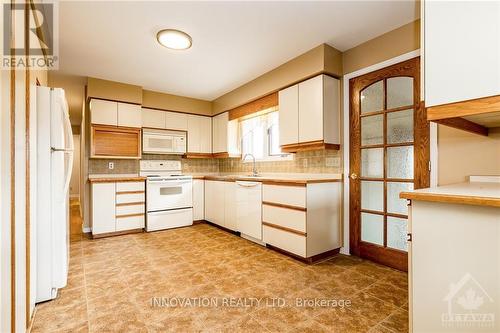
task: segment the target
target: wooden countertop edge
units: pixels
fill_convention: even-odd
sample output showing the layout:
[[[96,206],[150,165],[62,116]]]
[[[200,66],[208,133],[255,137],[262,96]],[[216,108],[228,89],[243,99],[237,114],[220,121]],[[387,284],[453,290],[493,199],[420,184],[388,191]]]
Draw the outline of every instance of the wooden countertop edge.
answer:
[[[444,194],[436,193],[412,192],[400,192],[400,198],[411,200],[427,201],[434,202],[439,202],[457,204],[464,204],[481,206],[500,207],[500,198],[475,196],[459,195]]]
[[[145,181],[147,177],[111,177],[107,178],[101,177],[103,178],[89,178],[88,181],[90,183],[103,183],[122,182],[134,182]]]
[[[209,180],[230,182],[239,181],[249,181],[260,182],[264,184],[278,184],[276,185],[283,184],[283,185],[290,184],[294,184],[301,185],[319,183],[342,182],[342,179],[329,179],[331,178],[325,179],[290,179],[282,178],[278,179],[266,178],[239,177],[212,176],[194,176],[193,179],[200,179]]]

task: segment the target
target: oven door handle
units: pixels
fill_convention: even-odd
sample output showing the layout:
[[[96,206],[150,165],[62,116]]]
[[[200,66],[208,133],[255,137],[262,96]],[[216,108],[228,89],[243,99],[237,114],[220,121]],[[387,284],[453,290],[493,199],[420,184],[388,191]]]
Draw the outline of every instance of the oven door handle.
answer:
[[[184,185],[182,184],[187,184],[191,182],[191,180],[186,180],[184,181],[148,181],[148,184],[151,186],[159,186],[157,185],[164,187],[176,187]]]

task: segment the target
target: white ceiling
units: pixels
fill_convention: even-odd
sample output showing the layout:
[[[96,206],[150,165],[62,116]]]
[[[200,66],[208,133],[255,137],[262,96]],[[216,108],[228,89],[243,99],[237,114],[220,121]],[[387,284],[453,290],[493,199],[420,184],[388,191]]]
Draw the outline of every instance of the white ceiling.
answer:
[[[60,73],[95,77],[139,85],[147,89],[209,100],[214,99],[322,43],[326,43],[343,51],[414,20],[418,17],[415,1],[402,1],[269,2],[148,2],[143,1],[131,2],[118,1],[112,2],[60,2]],[[172,28],[185,31],[193,37],[193,47],[186,51],[173,51],[159,45],[155,40],[156,31],[166,28]]]

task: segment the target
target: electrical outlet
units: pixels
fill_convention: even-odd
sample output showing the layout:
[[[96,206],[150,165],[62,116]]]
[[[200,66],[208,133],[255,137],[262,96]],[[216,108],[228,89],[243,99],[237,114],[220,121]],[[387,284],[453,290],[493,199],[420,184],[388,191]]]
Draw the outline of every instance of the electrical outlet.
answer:
[[[304,158],[303,160],[302,158],[302,164],[303,168],[307,168],[308,166],[308,160]]]
[[[109,170],[113,170],[114,168],[114,162],[109,162],[108,164],[108,168]]]
[[[340,158],[338,157],[328,157],[325,159],[325,163],[326,167],[340,167]]]

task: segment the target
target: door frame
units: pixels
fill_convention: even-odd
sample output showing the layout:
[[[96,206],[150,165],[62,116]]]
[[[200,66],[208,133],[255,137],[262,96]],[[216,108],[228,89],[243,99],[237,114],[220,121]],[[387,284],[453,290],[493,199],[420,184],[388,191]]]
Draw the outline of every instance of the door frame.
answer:
[[[350,246],[349,242],[350,238],[350,189],[349,185],[350,163],[350,91],[349,82],[351,78],[357,77],[419,56],[421,55],[420,49],[415,50],[387,60],[361,69],[344,75],[342,79],[343,83],[343,110],[342,114],[343,132],[343,208],[343,247],[339,250],[343,254],[350,255]],[[437,144],[437,124],[431,121],[430,126],[430,161],[431,165],[430,178],[430,187],[437,186],[438,163]],[[423,100],[424,96],[424,78],[421,74],[420,90],[420,99]],[[424,65],[423,59],[421,59],[421,72]]]

